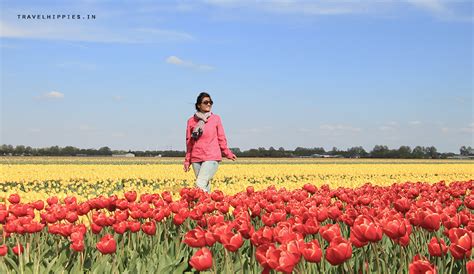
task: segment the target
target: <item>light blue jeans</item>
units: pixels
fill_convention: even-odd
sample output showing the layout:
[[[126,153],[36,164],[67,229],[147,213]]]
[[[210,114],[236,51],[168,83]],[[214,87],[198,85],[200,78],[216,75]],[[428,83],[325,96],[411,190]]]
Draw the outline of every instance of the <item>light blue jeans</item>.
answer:
[[[192,165],[196,178],[196,183],[195,181],[196,186],[206,192],[210,193],[210,182],[215,174],[218,168],[218,164],[220,164],[216,161],[206,161],[202,162],[192,163]]]

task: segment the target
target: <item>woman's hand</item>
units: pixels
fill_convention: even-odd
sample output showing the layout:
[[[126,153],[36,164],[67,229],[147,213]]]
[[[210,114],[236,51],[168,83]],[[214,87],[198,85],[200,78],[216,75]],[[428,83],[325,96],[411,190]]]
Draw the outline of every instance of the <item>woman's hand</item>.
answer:
[[[235,161],[237,158],[235,154],[231,154],[233,155],[227,159],[229,159],[233,161]]]
[[[190,169],[190,163],[189,162],[185,162],[184,164],[184,168],[183,168],[185,172],[188,172]]]

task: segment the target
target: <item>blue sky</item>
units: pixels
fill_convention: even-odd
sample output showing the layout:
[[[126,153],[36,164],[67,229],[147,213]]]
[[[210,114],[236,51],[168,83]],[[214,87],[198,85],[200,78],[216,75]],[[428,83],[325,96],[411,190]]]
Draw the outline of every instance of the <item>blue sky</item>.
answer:
[[[215,103],[213,111],[221,116],[230,146],[245,149],[271,146],[292,149],[298,146],[346,149],[353,146],[362,146],[367,150],[380,143],[395,149],[402,145],[436,146],[440,152],[457,152],[462,145],[474,145],[473,88],[473,6],[471,1],[415,0],[405,1],[137,1],[88,1],[1,1],[1,143],[37,147],[70,145],[82,148],[98,148],[106,145],[114,149],[184,149],[185,122],[194,112],[194,103],[200,91],[209,91]],[[18,19],[18,15],[45,15],[64,14],[95,15],[97,19]]]

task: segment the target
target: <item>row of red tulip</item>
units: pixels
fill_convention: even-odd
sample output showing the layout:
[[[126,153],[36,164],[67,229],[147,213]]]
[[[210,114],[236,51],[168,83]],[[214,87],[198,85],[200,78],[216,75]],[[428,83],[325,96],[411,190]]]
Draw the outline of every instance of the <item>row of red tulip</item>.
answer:
[[[188,219],[196,226],[183,234],[183,242],[191,247],[200,249],[189,260],[190,265],[199,271],[212,268],[212,253],[209,249],[218,243],[230,252],[238,252],[247,240],[255,249],[253,254],[264,271],[275,270],[290,273],[303,259],[307,262],[320,263],[323,258],[333,266],[341,265],[352,258],[354,250],[369,247],[377,256],[377,244],[386,238],[400,247],[408,247],[414,240],[414,230],[430,237],[429,241],[418,239],[413,244],[419,254],[427,248],[428,252],[424,258],[417,256],[409,266],[410,272],[420,269],[436,269],[426,256],[452,259],[451,267],[458,260],[466,261],[466,270],[474,268],[470,260],[474,243],[474,181],[454,182],[448,185],[442,181],[436,184],[414,183],[395,184],[389,187],[379,187],[368,184],[356,189],[345,188],[331,189],[327,186],[318,187],[308,184],[301,189],[290,191],[271,187],[263,191],[256,191],[251,187],[235,195],[226,195],[220,191],[207,194],[197,189],[183,188],[180,193],[181,199],[173,201],[171,193],[137,195],[134,191],[125,193],[123,199],[114,195],[107,197],[103,196],[80,202],[71,195],[61,201],[56,197],[50,197],[45,201],[22,203],[19,194],[10,195],[7,203],[0,203],[0,223],[3,227],[4,239],[14,235],[39,233],[46,228],[49,233],[63,236],[69,240],[71,249],[81,253],[84,249],[84,237],[89,229],[93,234],[101,234],[105,228],[110,228],[117,234],[142,232],[151,236],[155,235],[158,225],[171,217],[174,226],[180,226]],[[106,233],[95,246],[102,254],[116,253],[117,245],[113,235]],[[0,256],[5,256],[9,248],[4,244],[0,248]],[[21,253],[22,244],[11,247],[15,254]],[[81,216],[90,218],[90,226],[86,227]],[[372,270],[375,266],[366,266]]]

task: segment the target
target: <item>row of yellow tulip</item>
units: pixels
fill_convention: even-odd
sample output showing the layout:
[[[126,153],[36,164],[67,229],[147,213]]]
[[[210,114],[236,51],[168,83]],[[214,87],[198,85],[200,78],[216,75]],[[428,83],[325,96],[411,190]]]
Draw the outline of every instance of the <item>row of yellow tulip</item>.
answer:
[[[234,194],[251,185],[256,189],[263,189],[271,185],[293,189],[302,187],[305,183],[312,183],[318,185],[328,184],[332,187],[358,187],[368,182],[379,185],[389,185],[396,182],[436,182],[444,180],[448,182],[474,179],[474,164],[463,162],[445,162],[427,161],[415,164],[410,161],[396,161],[389,163],[375,160],[373,164],[364,159],[347,161],[330,159],[322,164],[319,159],[312,162],[310,158],[306,163],[286,159],[284,163],[280,158],[273,164],[268,163],[269,159],[256,160],[250,159],[254,164],[232,164],[226,161],[222,163],[212,182],[212,188],[221,190],[228,194]],[[63,196],[74,194],[85,199],[91,198],[101,194],[108,195],[131,190],[137,190],[142,193],[160,192],[169,190],[176,194],[182,187],[193,186],[194,182],[194,172],[185,173],[180,162],[169,164],[129,164],[125,159],[122,164],[84,164],[81,159],[70,157],[68,161],[76,161],[80,164],[24,164],[22,160],[12,161],[8,164],[0,164],[0,191],[6,196],[12,193],[18,193],[27,200],[35,200],[54,195]]]

